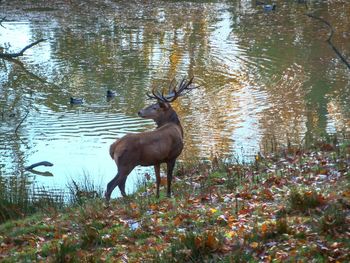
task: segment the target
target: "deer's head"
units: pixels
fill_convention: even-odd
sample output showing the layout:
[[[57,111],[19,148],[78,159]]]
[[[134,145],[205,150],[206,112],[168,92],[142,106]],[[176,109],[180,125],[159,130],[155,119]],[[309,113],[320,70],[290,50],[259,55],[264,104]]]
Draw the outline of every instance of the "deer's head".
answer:
[[[175,112],[172,108],[170,104],[171,102],[175,101],[178,97],[186,94],[193,89],[198,87],[191,86],[193,79],[193,77],[188,81],[184,78],[177,87],[174,79],[169,86],[167,94],[166,95],[164,90],[160,91],[153,89],[151,94],[147,93],[148,98],[157,100],[157,102],[139,111],[138,115],[143,118],[152,119],[159,125],[167,121],[171,121],[171,119]]]

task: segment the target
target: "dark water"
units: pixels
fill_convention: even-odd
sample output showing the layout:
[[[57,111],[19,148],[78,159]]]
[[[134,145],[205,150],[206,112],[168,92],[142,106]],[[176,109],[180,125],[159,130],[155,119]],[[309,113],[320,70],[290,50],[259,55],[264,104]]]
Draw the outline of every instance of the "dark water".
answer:
[[[210,159],[213,154],[249,158],[272,141],[282,144],[288,142],[299,143],[312,135],[350,132],[350,71],[326,42],[330,30],[321,22],[304,15],[309,12],[322,17],[331,23],[334,29],[333,42],[346,59],[350,60],[350,3],[346,1],[308,1],[307,7],[297,1],[277,1],[277,11],[267,13],[253,1],[235,1],[222,2],[114,1],[93,2],[57,1],[34,2],[10,1],[1,2],[1,17],[6,17],[0,28],[0,45],[5,53],[17,52],[30,43],[42,38],[47,40],[27,50],[23,56],[15,60],[0,60],[0,175],[13,175],[34,162],[51,161],[55,166],[37,170],[52,172],[53,177],[36,176],[36,180],[51,187],[64,187],[71,177],[77,179],[87,173],[99,184],[105,185],[116,174],[116,167],[108,153],[109,144],[127,133],[154,129],[153,123],[136,117],[138,110],[150,103],[144,94],[153,87],[165,87],[174,78],[180,79],[184,76],[195,76],[195,81],[201,88],[173,103],[184,125],[186,146],[180,159]],[[133,172],[128,190],[143,177],[144,169],[140,167]],[[70,105],[69,100],[71,96],[84,98],[83,105]],[[108,101],[105,94],[108,89],[116,91],[118,96]]]

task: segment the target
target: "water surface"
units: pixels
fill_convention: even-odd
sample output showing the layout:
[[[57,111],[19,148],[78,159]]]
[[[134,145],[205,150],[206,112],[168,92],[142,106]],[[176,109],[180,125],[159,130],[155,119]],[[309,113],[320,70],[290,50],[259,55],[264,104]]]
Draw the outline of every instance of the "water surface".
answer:
[[[182,121],[185,132],[185,149],[179,161],[191,159],[210,159],[214,154],[248,159],[272,143],[300,143],[310,137],[326,133],[342,133],[350,131],[350,113],[348,105],[350,97],[350,72],[326,42],[330,30],[323,24],[304,15],[309,12],[322,17],[331,23],[335,31],[333,42],[344,56],[350,59],[350,4],[346,1],[314,1],[306,7],[296,1],[277,1],[277,11],[267,13],[253,1],[236,1],[222,2],[105,1],[101,3],[92,2],[81,4],[56,1],[47,5],[14,1],[2,3],[1,17],[7,16],[0,29],[0,45],[4,52],[17,52],[30,43],[42,38],[48,39],[26,51],[25,55],[15,60],[0,60],[0,175],[14,175],[32,163],[45,160],[54,163],[53,167],[42,167],[37,170],[52,172],[52,177],[35,176],[36,180],[51,187],[65,187],[70,177],[78,179],[85,174],[91,175],[98,184],[105,185],[116,173],[116,166],[108,155],[109,144],[127,133],[145,131],[155,127],[151,121],[138,118],[136,113],[150,102],[144,95],[154,87],[166,87],[174,77],[179,80],[184,76],[195,76],[195,82],[202,87],[172,104]],[[147,170],[137,168],[128,181],[128,192]],[[84,98],[83,105],[70,105],[69,97]],[[118,96],[111,100],[106,99],[106,90],[115,90]]]

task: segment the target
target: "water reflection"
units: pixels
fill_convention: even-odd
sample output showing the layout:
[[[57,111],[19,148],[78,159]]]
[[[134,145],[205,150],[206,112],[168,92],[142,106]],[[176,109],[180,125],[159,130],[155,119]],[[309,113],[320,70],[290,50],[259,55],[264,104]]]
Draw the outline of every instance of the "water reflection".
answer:
[[[350,114],[348,104],[350,93],[350,79],[348,71],[326,42],[328,32],[322,24],[305,16],[305,12],[315,12],[329,21],[336,30],[334,41],[345,57],[350,57],[349,49],[349,3],[341,1],[313,1],[308,8],[295,2],[277,1],[277,12],[265,13],[251,1],[236,1],[228,3],[208,3],[162,2],[142,3],[137,1],[94,3],[79,5],[58,2],[48,10],[29,3],[2,3],[7,19],[0,28],[0,45],[6,52],[18,51],[30,42],[43,38],[48,40],[30,49],[18,60],[0,60],[0,108],[1,112],[0,143],[0,174],[9,175],[31,163],[46,160],[55,163],[50,171],[55,175],[51,178],[36,178],[44,183],[64,185],[67,177],[88,172],[104,183],[109,181],[117,169],[108,155],[109,143],[129,132],[137,132],[153,128],[152,122],[137,118],[136,111],[148,104],[145,93],[155,86],[167,86],[172,78],[193,75],[200,89],[174,103],[174,107],[181,117],[185,131],[186,146],[181,158],[209,158],[213,154],[251,156],[273,138],[280,143],[298,143],[305,138],[319,133],[349,131]],[[84,98],[85,104],[72,107],[69,103],[70,96]],[[117,95],[112,101],[106,99],[106,90],[115,90]],[[15,131],[28,109],[30,114],[20,126],[16,135]],[[133,175],[136,179],[143,170],[139,170]]]

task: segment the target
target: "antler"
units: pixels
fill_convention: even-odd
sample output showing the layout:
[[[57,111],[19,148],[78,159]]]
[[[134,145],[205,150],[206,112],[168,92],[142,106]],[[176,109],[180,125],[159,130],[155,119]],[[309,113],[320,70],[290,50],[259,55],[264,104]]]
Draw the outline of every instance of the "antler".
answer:
[[[161,91],[163,92],[157,91],[156,91],[154,87],[152,90],[152,95],[148,93],[147,94],[148,98],[153,99],[157,99],[158,101],[165,102],[169,103],[175,101],[178,97],[186,94],[192,90],[199,87],[199,86],[191,86],[194,76],[188,81],[186,81],[186,78],[183,78],[178,87],[178,89],[175,84],[175,79],[172,80],[169,86],[168,93],[169,94],[164,95],[164,90]]]

